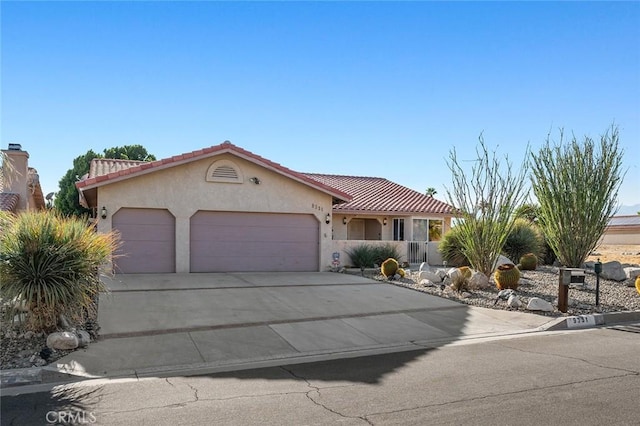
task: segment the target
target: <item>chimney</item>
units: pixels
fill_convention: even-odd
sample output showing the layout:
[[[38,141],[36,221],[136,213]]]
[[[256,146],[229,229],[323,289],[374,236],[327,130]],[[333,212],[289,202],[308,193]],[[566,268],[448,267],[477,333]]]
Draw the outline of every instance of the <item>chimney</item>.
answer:
[[[2,170],[4,185],[3,192],[14,193],[19,194],[19,199],[17,207],[18,210],[24,210],[28,209],[28,203],[29,197],[27,192],[28,188],[28,161],[29,155],[26,151],[22,151],[20,144],[9,144],[9,149],[1,151],[5,154],[5,156],[8,167],[3,164]]]

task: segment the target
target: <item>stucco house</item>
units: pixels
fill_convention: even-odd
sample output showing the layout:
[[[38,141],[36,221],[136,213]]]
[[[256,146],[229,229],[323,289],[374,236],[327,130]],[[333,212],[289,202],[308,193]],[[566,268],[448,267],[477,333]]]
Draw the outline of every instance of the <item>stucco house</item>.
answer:
[[[450,208],[444,203],[383,179],[299,173],[227,142],[216,146],[152,162],[100,159],[93,159],[88,175],[76,183],[83,204],[96,212],[98,232],[119,231],[122,243],[114,268],[116,273],[166,273],[252,271],[324,271],[331,266],[335,253],[343,253],[348,244],[385,242],[397,244],[403,254],[410,254],[410,240],[417,236],[424,252],[428,251],[429,229],[434,240],[450,225]],[[345,255],[341,254],[342,263],[349,263]]]
[[[45,201],[39,180],[39,176],[35,168],[29,167],[28,162],[29,156],[28,152],[22,150],[21,144],[9,144],[8,149],[2,151],[6,164],[3,163],[0,174],[0,210],[16,213],[22,211],[45,209]]]
[[[613,245],[640,245],[640,215],[627,215],[625,216],[614,216],[610,218],[607,226],[601,239],[600,244]]]

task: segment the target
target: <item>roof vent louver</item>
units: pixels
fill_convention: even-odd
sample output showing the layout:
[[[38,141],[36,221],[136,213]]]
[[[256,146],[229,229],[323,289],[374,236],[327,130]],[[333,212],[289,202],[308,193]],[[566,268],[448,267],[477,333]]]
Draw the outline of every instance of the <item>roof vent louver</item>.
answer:
[[[224,166],[217,167],[213,172],[211,176],[212,178],[217,179],[221,178],[222,179],[231,179],[235,180],[238,179],[238,175],[236,171],[233,167],[226,165],[222,165]]]
[[[21,144],[13,143],[9,143],[8,146],[8,150],[18,151],[22,151]]]
[[[243,183],[244,178],[240,169],[234,162],[225,159],[223,160],[219,160],[210,165],[207,171],[206,180],[209,182],[232,183]]]

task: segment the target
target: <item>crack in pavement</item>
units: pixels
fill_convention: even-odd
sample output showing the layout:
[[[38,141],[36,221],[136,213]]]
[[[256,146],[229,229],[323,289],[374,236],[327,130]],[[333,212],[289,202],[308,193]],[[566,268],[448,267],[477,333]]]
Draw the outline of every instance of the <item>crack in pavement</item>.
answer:
[[[364,416],[349,416],[339,412],[318,401],[313,398],[311,394],[315,393],[319,396],[321,396],[320,387],[312,385],[310,381],[304,377],[299,375],[288,369],[283,366],[279,367],[296,379],[304,381],[311,390],[305,393],[306,398],[310,401],[315,405],[320,407],[327,411],[346,419],[358,419],[363,421],[368,424],[373,426],[373,423]]]
[[[531,350],[527,350],[515,347],[510,346],[507,344],[500,342],[495,342],[491,344],[525,353],[550,356],[561,358],[564,359],[575,360],[583,362],[589,365],[605,369],[624,372],[630,375],[640,375],[640,371],[633,370],[629,370],[624,368],[614,367],[602,365],[592,361],[584,359],[580,357],[559,354],[553,353],[542,352]]]
[[[428,404],[395,410],[368,413],[366,416],[369,417],[380,415],[401,413],[421,409],[442,407],[455,404],[464,403],[508,396],[512,396],[518,394],[525,394],[532,391],[539,391],[558,388],[580,384],[594,383],[599,381],[617,379],[621,377],[632,377],[637,374],[626,374],[621,376],[612,376],[608,377],[584,380],[540,387],[536,387],[514,391],[504,392],[493,394],[455,400],[433,404]],[[369,423],[373,425],[375,423]]]

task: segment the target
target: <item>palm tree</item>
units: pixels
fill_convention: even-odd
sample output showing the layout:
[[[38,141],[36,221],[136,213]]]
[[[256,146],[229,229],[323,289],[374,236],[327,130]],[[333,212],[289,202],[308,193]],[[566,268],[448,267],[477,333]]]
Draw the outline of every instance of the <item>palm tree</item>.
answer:
[[[431,187],[430,187],[426,189],[426,195],[430,197],[433,197],[437,192],[435,188]]]

